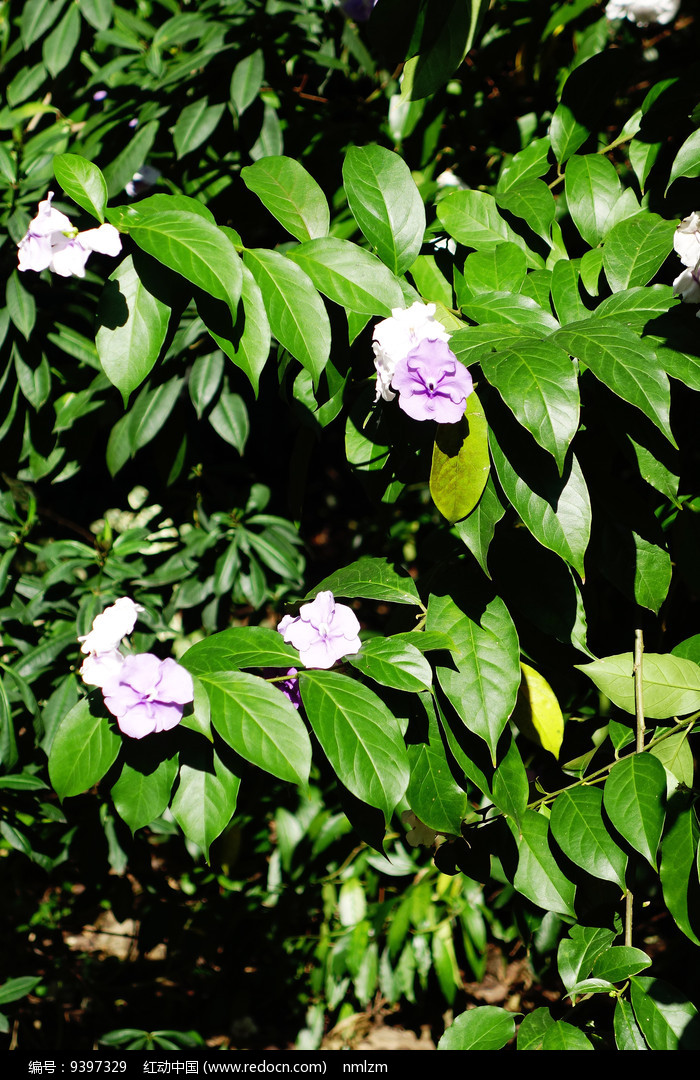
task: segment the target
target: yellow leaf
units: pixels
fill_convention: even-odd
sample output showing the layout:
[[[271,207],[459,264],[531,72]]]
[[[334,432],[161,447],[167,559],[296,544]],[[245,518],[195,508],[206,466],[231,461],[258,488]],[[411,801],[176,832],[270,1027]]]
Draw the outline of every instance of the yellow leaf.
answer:
[[[521,662],[522,677],[515,708],[511,718],[525,737],[549,751],[557,758],[562,743],[564,727],[563,716],[557,698],[546,680],[533,668]]]

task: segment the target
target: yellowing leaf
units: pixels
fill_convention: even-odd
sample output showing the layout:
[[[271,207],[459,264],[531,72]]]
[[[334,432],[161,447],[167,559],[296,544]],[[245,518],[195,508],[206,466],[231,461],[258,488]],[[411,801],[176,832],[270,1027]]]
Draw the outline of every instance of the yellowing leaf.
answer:
[[[563,717],[557,698],[548,683],[536,670],[521,662],[522,678],[515,709],[511,717],[523,735],[558,757],[563,737],[564,726]]]
[[[457,424],[439,425],[434,446],[430,482],[430,493],[438,509],[448,521],[453,522],[465,517],[474,510],[480,499],[489,476],[488,429],[483,409],[475,392],[468,397],[465,417]]]

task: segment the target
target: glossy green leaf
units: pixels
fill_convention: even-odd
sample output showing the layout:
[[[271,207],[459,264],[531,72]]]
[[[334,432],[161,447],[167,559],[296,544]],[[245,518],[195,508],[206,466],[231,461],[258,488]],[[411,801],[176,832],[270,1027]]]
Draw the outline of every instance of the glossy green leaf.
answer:
[[[79,41],[81,28],[81,19],[79,6],[71,2],[59,23],[45,39],[43,43],[42,58],[52,78],[56,78],[59,73],[65,69],[70,62]]]
[[[559,164],[564,164],[586,140],[590,134],[588,129],[576,120],[574,114],[567,104],[560,102],[553,114],[549,132],[552,148]]]
[[[93,163],[85,158],[75,154],[62,154],[54,157],[53,164],[54,173],[58,182],[69,197],[81,207],[100,221],[104,222],[105,211],[107,200],[107,185],[99,168]]]
[[[380,684],[401,690],[418,692],[431,687],[432,682],[432,672],[429,664],[418,649],[404,640],[397,642],[392,638],[372,638],[364,642],[359,652],[347,658],[351,665]]]
[[[648,955],[640,949],[627,946],[613,946],[596,958],[591,971],[593,977],[606,980],[612,983],[620,983],[650,966],[652,962]]]
[[[574,864],[596,877],[616,883],[624,891],[627,856],[616,844],[609,833],[602,815],[602,791],[594,787],[578,787],[561,793],[553,803],[550,820],[550,828],[557,843]],[[617,981],[610,976],[594,971],[596,976]]]
[[[518,825],[509,820],[518,848],[518,864],[513,883],[515,888],[540,908],[570,917],[575,917],[574,906],[575,886],[564,874],[557,863],[548,844],[548,819],[532,810],[525,810]]]
[[[53,787],[61,799],[83,793],[99,782],[117,758],[122,741],[112,717],[108,719],[106,715],[96,715],[92,711],[90,698],[82,698],[63,719],[54,737],[49,757],[49,776]]]
[[[329,210],[326,198],[318,184],[303,166],[293,158],[282,156],[266,156],[241,170],[241,177],[249,190],[256,194],[267,209],[291,235],[300,241],[307,241],[317,237],[327,237],[329,225]]]
[[[109,198],[113,198],[124,191],[126,185],[145,162],[152,147],[159,129],[159,121],[153,120],[138,128],[133,138],[103,170],[105,180],[107,184]],[[117,224],[116,220],[111,223]]]
[[[596,247],[606,235],[606,222],[623,189],[614,166],[606,157],[598,154],[574,155],[567,163],[565,174],[565,193],[569,212],[582,238],[592,247]]]
[[[681,177],[697,177],[700,173],[700,130],[696,130],[688,137],[680,148],[673,163],[665,193],[674,181]]]
[[[428,827],[437,831],[459,835],[461,823],[467,815],[469,804],[467,793],[453,780],[432,699],[427,695],[421,696],[428,720],[427,741],[408,745],[408,756],[410,767],[410,778],[406,796],[409,805],[420,821]]]
[[[669,424],[670,389],[667,377],[651,346],[633,331],[618,324],[593,318],[563,329],[554,336],[556,342],[587,365],[599,379],[621,398],[637,407],[655,423],[674,446],[675,442]]]
[[[681,784],[689,789],[693,787],[694,766],[693,756],[688,739],[690,728],[685,728],[652,747],[649,752],[660,760],[667,772],[667,780],[670,781],[669,789],[671,793]]]
[[[294,262],[275,251],[263,249],[250,249],[243,252],[244,263],[250,271],[260,290],[272,333],[277,339],[303,366],[317,383],[330,355],[331,334],[329,320],[324,306],[310,278]]]
[[[499,762],[494,773],[492,788],[492,796],[497,807],[508,817],[512,818],[516,825],[520,823],[525,812],[529,793],[529,783],[523,761],[514,738],[510,740],[509,750]]]
[[[471,1050],[500,1050],[515,1034],[515,1019],[513,1014],[505,1009],[487,1005],[483,1005],[478,1008],[462,1013],[447,1030],[439,1041],[437,1049],[458,1051]]]
[[[527,272],[527,262],[523,250],[513,243],[505,241],[488,250],[475,251],[468,255],[464,265],[465,284],[472,294],[488,293],[498,291],[518,292]]]
[[[124,762],[120,776],[110,791],[116,810],[133,832],[159,818],[169,804],[171,791],[178,771],[177,754],[158,761],[154,753],[151,759],[140,760],[136,766]]]
[[[193,674],[198,675],[241,668],[276,667],[287,669],[299,662],[299,652],[284,641],[281,634],[274,630],[256,626],[231,628],[196,643],[178,661]]]
[[[307,593],[306,599],[310,600],[321,591],[328,590],[332,591],[336,597],[363,598],[403,604],[422,606],[416,587],[412,579],[406,572],[400,573],[384,559],[365,556],[355,562],[331,574]]]
[[[325,237],[302,244],[290,250],[288,256],[305,271],[315,286],[322,294],[348,310],[373,315],[390,316],[393,308],[404,308],[403,292],[397,279],[377,257],[347,241],[331,237]]]
[[[235,324],[228,308],[202,296],[198,297],[198,310],[210,334],[219,347],[248,378],[257,396],[260,376],[270,353],[271,336],[270,327],[261,290],[247,266],[242,265],[241,306]]]
[[[307,732],[296,710],[282,693],[271,683],[248,673],[226,671],[204,672],[199,669],[197,673],[209,696],[213,726],[237,754],[263,770],[285,781],[302,784],[307,783],[311,760],[311,748]]]
[[[429,604],[427,630],[440,629],[454,640],[454,667],[441,667],[436,670],[440,685],[466,727],[485,741],[495,765],[498,740],[514,707],[520,681],[519,648],[516,630],[506,606],[499,597],[495,597],[484,610],[478,623],[469,618],[449,597],[431,596]]]
[[[530,331],[537,337],[546,335],[559,328],[559,324],[550,311],[545,310],[531,297],[521,294],[513,294],[506,292],[481,293],[461,305],[461,309],[468,318],[480,323],[511,323]]]
[[[655,284],[644,287],[639,286],[612,294],[601,302],[593,314],[596,319],[612,319],[616,323],[622,323],[637,330],[642,330],[646,323],[664,313],[679,303],[670,285]]]
[[[478,504],[468,517],[454,524],[454,531],[463,543],[468,547],[487,576],[491,577],[487,562],[488,550],[498,522],[503,516],[505,512],[499,500],[492,480],[489,476]]]
[[[663,838],[661,858],[660,877],[665,903],[677,926],[696,945],[700,945],[700,926],[698,898],[699,888],[696,862],[700,832],[695,811],[691,805],[677,813]]]
[[[579,403],[578,382],[575,370],[566,352],[548,340],[515,344],[508,349],[482,357],[481,365],[484,375],[499,392],[518,420],[555,459],[561,475],[570,442],[577,431],[579,419]]]
[[[230,97],[238,115],[241,116],[256,98],[262,85],[264,70],[264,59],[262,49],[258,49],[236,64],[231,78],[230,91]]]
[[[417,289],[424,301],[440,303],[448,309],[453,306],[452,287],[450,283],[443,275],[438,267],[434,255],[419,255],[411,266],[410,273]]]
[[[41,980],[41,976],[24,976],[22,977],[6,979],[0,986],[0,1005],[6,1005],[23,997],[30,993]]]
[[[220,387],[224,366],[224,358],[221,351],[217,350],[209,354],[197,357],[192,365],[188,381],[188,391],[199,420]]]
[[[167,332],[171,309],[147,289],[135,268],[131,256],[127,256],[111,274],[100,299],[98,310],[98,327],[95,340],[100,364],[112,384],[117,387],[125,398],[144,381],[158,358]]]
[[[210,138],[218,125],[224,111],[224,103],[209,105],[208,98],[204,97],[189,104],[180,112],[173,131],[173,140],[177,157],[180,158],[195,150]]]
[[[620,997],[616,1003],[613,1023],[617,1050],[649,1050],[635,1019],[631,1003]]]
[[[488,427],[482,406],[475,392],[468,396],[465,417],[457,424],[446,424],[438,425],[433,451],[430,479],[430,493],[436,506],[448,521],[453,522],[469,515],[481,499],[489,474],[490,464],[488,445]]]
[[[579,287],[581,260],[560,259],[552,266],[551,292],[553,304],[558,318],[562,325],[587,318],[590,313],[583,302]]]
[[[545,547],[553,551],[576,569],[580,576],[584,577],[584,558],[590,536],[591,520],[590,500],[584,478],[576,456],[572,454],[562,477],[557,477],[554,466],[550,475],[539,469],[531,487],[527,479],[529,475],[518,459],[519,474],[505,455],[490,428],[489,439],[492,456],[500,482],[507,497],[533,536]]]
[[[380,146],[372,145],[364,147],[351,146],[346,155],[343,167],[343,181],[350,209],[361,230],[380,258],[398,276],[410,268],[419,253],[425,230],[425,212],[423,203],[407,165],[399,156]]]
[[[172,801],[172,813],[186,837],[197,845],[208,859],[210,845],[226,827],[235,812],[240,780],[220,759],[215,750],[208,748],[201,749],[186,762],[181,762],[178,787]]]
[[[678,989],[659,979],[635,975],[631,981],[631,995],[635,1018],[651,1050],[700,1050],[700,1022],[697,1009]]]
[[[517,1040],[517,1051],[525,1050],[534,1051],[542,1049],[542,1041],[546,1032],[555,1022],[550,1013],[548,1008],[538,1007],[530,1013],[526,1014],[519,1026]]]
[[[614,226],[607,235],[603,251],[603,263],[606,276],[613,292],[647,284],[658,270],[672,248],[675,221],[665,221],[660,216],[645,211],[625,219]]]
[[[567,992],[571,992],[574,986],[586,978],[590,973],[597,958],[607,952],[617,936],[616,932],[608,929],[574,924],[569,931],[569,936],[560,941],[557,954],[558,971]]]
[[[578,1028],[565,1021],[561,1020],[556,1022],[548,1028],[543,1037],[542,1046],[542,1051],[577,1051],[594,1050],[593,1045],[584,1033]]]
[[[26,50],[49,29],[59,15],[64,5],[62,0],[26,0],[22,8],[20,23],[21,37]]]
[[[666,784],[665,772],[660,762],[649,753],[637,753],[622,759],[612,769],[605,783],[603,801],[606,813],[619,834],[656,869],[656,855],[664,823]]]
[[[552,222],[555,216],[556,204],[551,191],[543,180],[531,179],[525,182],[520,182],[506,191],[497,192],[496,199],[498,206],[526,222],[530,229],[538,236],[549,243]]]
[[[460,243],[475,250],[489,250],[506,241],[514,243],[525,252],[529,266],[542,266],[542,259],[531,252],[523,238],[513,230],[500,213],[495,198],[489,194],[475,189],[455,192],[440,200],[437,209],[438,219],[447,232]]]
[[[7,280],[6,291],[6,303],[11,321],[21,334],[28,341],[36,323],[36,303],[33,295],[22,283],[18,271],[14,270]]]
[[[548,172],[550,167],[549,154],[551,147],[550,139],[546,137],[534,140],[527,146],[512,157],[502,169],[497,186],[497,193],[506,192],[511,188],[543,176]]]
[[[700,709],[700,667],[690,660],[672,655],[645,653],[643,659],[643,686],[644,712],[648,718],[665,719],[676,715],[681,716]],[[607,657],[589,664],[578,666],[614,704],[634,716],[635,710],[635,699],[632,652]]]
[[[380,698],[361,683],[335,672],[314,670],[302,672],[300,678],[302,699],[313,730],[339,780],[354,795],[369,805],[380,809],[387,821],[408,787],[409,769],[407,752],[398,724]]]
[[[173,196],[155,195],[142,200],[138,204],[107,211],[108,219],[128,232],[136,244],[166,266],[180,274],[188,281],[228,304],[234,316],[241,292],[242,274],[240,259],[228,237],[211,221],[203,216],[196,201],[178,195],[176,203]]]
[[[79,6],[82,14],[89,24],[98,30],[106,30],[112,20],[113,0],[78,0]]]
[[[460,0],[444,0],[440,13],[440,20],[436,27],[426,23],[416,47],[417,54],[410,57],[404,66],[402,93],[402,100],[416,101],[429,96],[442,87],[449,77],[458,67],[473,44],[476,32],[488,3],[484,0],[469,0],[468,4]]]
[[[250,424],[245,404],[241,396],[224,390],[220,395],[216,404],[209,415],[209,422],[214,429],[226,442],[235,447],[239,454],[243,455],[250,430]]]

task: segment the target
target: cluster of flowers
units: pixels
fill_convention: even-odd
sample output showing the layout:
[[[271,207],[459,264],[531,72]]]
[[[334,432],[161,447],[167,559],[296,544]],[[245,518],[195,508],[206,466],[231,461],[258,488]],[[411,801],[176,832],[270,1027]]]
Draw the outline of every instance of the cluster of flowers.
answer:
[[[694,212],[681,221],[676,230],[674,237],[674,248],[686,269],[674,280],[673,287],[676,294],[681,296],[682,300],[691,303],[700,303],[700,212]]]
[[[48,269],[64,277],[74,275],[83,278],[85,274],[85,265],[90,254],[95,251],[112,256],[119,255],[122,246],[118,230],[114,226],[105,223],[98,227],[81,232],[73,226],[69,218],[51,206],[54,193],[50,191],[46,199],[39,203],[37,215],[30,223],[27,232],[18,245],[18,267],[20,271],[32,270],[39,272]]]
[[[379,322],[374,329],[373,339],[374,361],[377,373],[376,400],[392,401],[399,392],[399,407],[412,418],[418,420],[435,420],[439,423],[458,423],[466,412],[466,400],[473,389],[471,374],[447,346],[450,335],[435,318],[436,305],[416,302],[408,309],[392,309],[392,316]]]
[[[609,0],[605,12],[607,18],[611,20],[627,18],[641,27],[645,27],[652,23],[667,24],[674,20],[680,6],[681,0]]]
[[[184,705],[192,701],[194,696],[193,680],[188,671],[171,659],[162,660],[150,653],[124,655],[119,647],[123,639],[132,632],[139,613],[144,609],[127,597],[122,597],[94,619],[90,633],[80,639],[82,653],[86,655],[79,673],[86,684],[101,687],[106,706],[117,719],[118,726],[125,735],[139,739],[154,732],[168,730],[176,726],[182,718]]]

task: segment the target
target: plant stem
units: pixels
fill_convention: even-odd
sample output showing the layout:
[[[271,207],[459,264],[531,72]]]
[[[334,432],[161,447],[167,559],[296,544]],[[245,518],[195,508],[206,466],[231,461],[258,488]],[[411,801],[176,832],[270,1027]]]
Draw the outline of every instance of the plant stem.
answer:
[[[644,649],[643,632],[640,628],[636,628],[635,633],[634,669],[635,690],[636,732],[636,749],[638,753],[644,751],[645,722],[643,696],[643,653]]]

